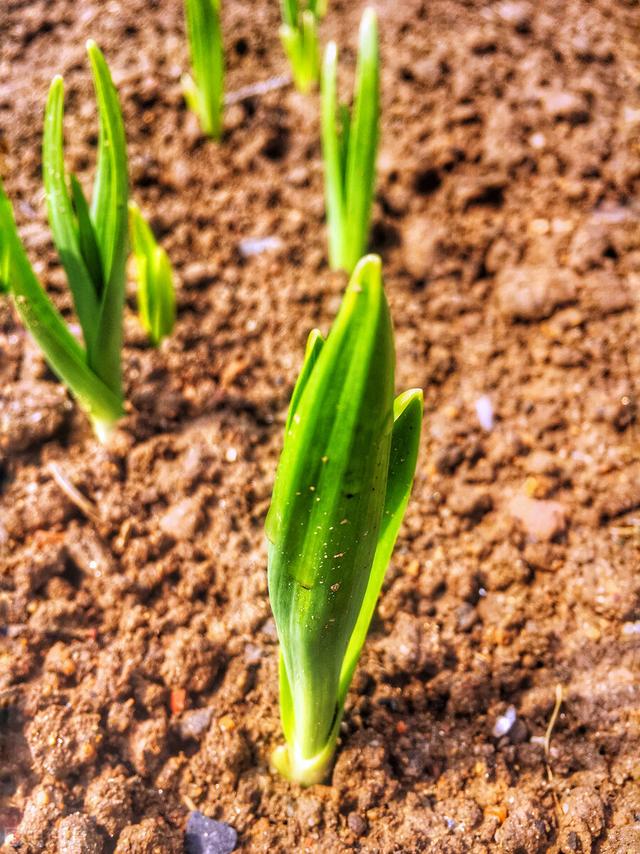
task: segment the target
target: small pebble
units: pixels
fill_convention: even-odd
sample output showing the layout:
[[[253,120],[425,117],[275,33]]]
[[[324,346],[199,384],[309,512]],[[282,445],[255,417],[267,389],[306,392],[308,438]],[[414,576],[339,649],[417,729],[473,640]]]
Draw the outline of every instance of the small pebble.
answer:
[[[249,257],[260,254],[266,251],[274,251],[282,248],[283,244],[281,239],[275,235],[261,238],[255,237],[245,238],[239,242],[238,247],[241,255],[245,257]]]
[[[182,716],[179,725],[179,730],[181,738],[186,739],[197,739],[203,734],[210,724],[213,713],[213,709],[205,707],[186,712]]]
[[[367,828],[366,821],[357,812],[350,812],[347,818],[347,823],[350,830],[357,836],[361,836],[365,834]]]
[[[456,614],[457,630],[465,632],[470,630],[476,622],[478,618],[477,610],[468,602],[463,602],[458,608]]]
[[[489,396],[483,395],[476,401],[475,406],[476,412],[480,425],[486,432],[490,432],[493,429],[494,423],[493,407]]]
[[[516,721],[517,714],[514,706],[509,706],[506,711],[505,714],[498,717],[493,727],[492,734],[494,738],[499,738],[509,733]]]
[[[560,502],[549,500],[539,500],[523,495],[516,495],[509,504],[510,515],[519,522],[524,531],[534,542],[548,542],[566,530],[566,516],[564,507]]]
[[[237,831],[228,824],[211,819],[197,810],[190,814],[187,824],[185,839],[185,848],[186,854],[231,854],[235,849],[237,841]]]
[[[202,518],[202,503],[198,495],[184,499],[173,505],[160,517],[159,526],[163,532],[177,540],[188,540],[192,538]]]
[[[527,741],[529,734],[526,725],[519,717],[514,723],[508,734],[510,742],[513,744],[521,744]]]
[[[203,262],[196,261],[187,265],[182,272],[182,281],[186,287],[201,287],[209,284],[215,280],[216,276],[216,272],[210,266]]]
[[[567,91],[559,90],[551,90],[543,97],[543,106],[546,112],[551,116],[557,119],[565,120],[573,124],[578,124],[588,121],[589,117],[589,107],[588,103],[583,95]]]

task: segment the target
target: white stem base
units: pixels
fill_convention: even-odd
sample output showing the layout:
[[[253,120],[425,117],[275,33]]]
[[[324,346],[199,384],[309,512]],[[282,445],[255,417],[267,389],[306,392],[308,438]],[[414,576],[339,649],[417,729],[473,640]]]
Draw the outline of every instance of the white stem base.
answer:
[[[109,439],[113,433],[117,422],[113,421],[107,421],[94,418],[91,418],[92,427],[97,438],[101,444],[106,445]]]
[[[271,760],[273,767],[286,778],[303,786],[308,786],[323,783],[328,776],[336,747],[336,739],[332,737],[324,749],[313,757],[306,759],[291,745],[285,744],[278,747],[272,753]]]

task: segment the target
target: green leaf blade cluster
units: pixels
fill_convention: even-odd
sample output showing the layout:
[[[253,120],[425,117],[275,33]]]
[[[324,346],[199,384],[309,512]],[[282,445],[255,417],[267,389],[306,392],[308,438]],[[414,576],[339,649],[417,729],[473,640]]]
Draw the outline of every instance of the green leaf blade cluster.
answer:
[[[403,447],[403,464],[393,467],[393,480],[403,477],[404,486],[387,498],[394,434],[393,384],[395,360],[391,322],[382,284],[379,259],[371,255],[360,262],[352,278],[339,313],[326,343],[316,331],[310,337],[304,364],[292,398],[283,449],[266,526],[269,543],[269,591],[281,645],[281,709],[287,745],[276,764],[286,774],[307,784],[321,779],[333,754],[344,699],[372,614],[393,543],[384,560],[384,568],[371,580],[381,542],[390,542],[390,535],[381,536],[405,510],[416,458]],[[407,405],[414,423],[417,410]]]
[[[315,0],[309,0],[304,8],[295,0],[281,0],[282,22],[279,33],[283,48],[290,64],[295,86],[302,94],[307,94],[317,85],[320,74],[320,52],[318,30],[318,21],[326,11],[326,4]]]
[[[327,213],[330,264],[335,269],[343,269],[350,273],[366,250],[375,185],[375,169],[378,145],[380,101],[378,30],[376,14],[372,8],[366,8],[360,24],[358,58],[354,87],[353,112],[338,101],[338,50],[334,41],[327,45],[323,62],[321,104],[322,145],[325,169],[325,193]]]
[[[94,374],[87,363],[85,350],[76,339],[40,284],[27,257],[16,227],[11,204],[0,181],[0,272],[3,288],[12,295],[20,318],[40,348],[53,371],[72,392],[82,407],[91,417],[94,423],[112,424],[122,416],[122,400]]]
[[[189,47],[193,76],[184,75],[182,80],[185,99],[190,109],[198,116],[203,132],[218,142],[221,138],[223,131],[224,103],[224,75],[225,69],[221,19],[221,0],[185,0],[185,12]]]
[[[105,59],[95,43],[90,40],[87,45],[98,109],[99,126],[98,159],[92,204],[90,208],[77,178],[66,174],[64,164],[63,120],[64,116],[64,86],[61,76],[52,81],[45,111],[43,150],[43,175],[49,220],[55,245],[66,273],[84,340],[84,349],[73,336],[36,277],[19,238],[9,200],[0,187],[3,232],[1,273],[7,289],[14,297],[21,318],[40,346],[48,362],[90,416],[98,436],[103,440],[123,413],[121,374],[122,322],[125,288],[125,267],[128,250],[127,227],[128,179],[125,133],[118,96]]]
[[[175,294],[172,267],[166,252],[156,241],[152,231],[136,204],[132,202],[129,207],[131,244],[135,259],[138,284],[138,305],[140,320],[152,344],[156,346],[172,332],[176,317]]]

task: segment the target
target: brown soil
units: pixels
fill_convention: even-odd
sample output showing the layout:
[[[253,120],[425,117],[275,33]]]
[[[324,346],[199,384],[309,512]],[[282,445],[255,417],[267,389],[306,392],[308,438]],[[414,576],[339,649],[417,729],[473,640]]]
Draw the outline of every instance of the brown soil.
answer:
[[[129,305],[124,359],[130,412],[109,452],[101,448],[46,368],[5,301],[0,307],[1,396],[0,605],[4,651],[1,670],[0,825],[19,852],[182,852],[186,816],[194,808],[237,829],[239,850],[250,852],[640,852],[640,436],[638,430],[640,243],[640,8],[630,0],[479,2],[378,0],[383,46],[384,126],[371,248],[382,253],[397,336],[398,386],[425,388],[426,428],[414,493],[352,691],[331,784],[302,791],[269,772],[268,753],[279,740],[275,630],[267,599],[263,529],[288,399],[310,326],[330,327],[345,280],[327,271],[317,101],[284,88],[234,104],[226,113],[227,135],[221,147],[202,140],[182,102],[179,75],[187,67],[181,4],[172,0],[95,2],[3,0],[0,18],[0,164],[31,258],[62,308],[71,306],[46,226],[40,170],[42,112],[50,77],[63,72],[67,88],[67,163],[89,182],[96,140],[93,99],[83,45],[90,35],[104,48],[125,104],[133,190],[171,255],[180,281],[177,331],[157,352],[149,349]],[[284,73],[276,0],[227,0],[224,10],[229,90]],[[332,0],[322,35],[339,39],[347,84],[361,3]],[[250,237],[277,237],[276,246],[244,258],[239,242]],[[495,422],[481,427],[475,404],[487,396]],[[545,752],[558,685],[564,698]],[[91,502],[84,510],[71,498],[70,484]]]

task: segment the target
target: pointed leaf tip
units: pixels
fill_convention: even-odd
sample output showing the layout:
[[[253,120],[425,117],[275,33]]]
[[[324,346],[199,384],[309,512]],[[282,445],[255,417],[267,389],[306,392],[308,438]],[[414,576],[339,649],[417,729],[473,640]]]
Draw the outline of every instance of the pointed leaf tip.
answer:
[[[358,262],[355,268],[354,272],[363,268],[376,268],[381,271],[381,260],[380,256],[374,253],[370,253],[362,257]]]
[[[325,52],[325,63],[332,63],[336,62],[338,50],[336,41],[331,41],[326,45]]]
[[[348,288],[350,290],[361,290],[364,288],[381,287],[382,283],[382,266],[380,256],[374,254],[370,254],[365,256],[357,263],[351,276]]]
[[[362,32],[370,30],[373,27],[377,28],[377,14],[375,9],[371,6],[367,6],[364,11],[362,16],[361,23],[361,30]]]
[[[314,353],[318,353],[325,340],[320,330],[314,327],[309,334],[306,345],[305,354],[305,358]]]
[[[424,394],[422,388],[413,388],[405,391],[398,395],[394,401],[394,421],[408,407],[415,402],[417,404],[422,408],[424,404]]]

